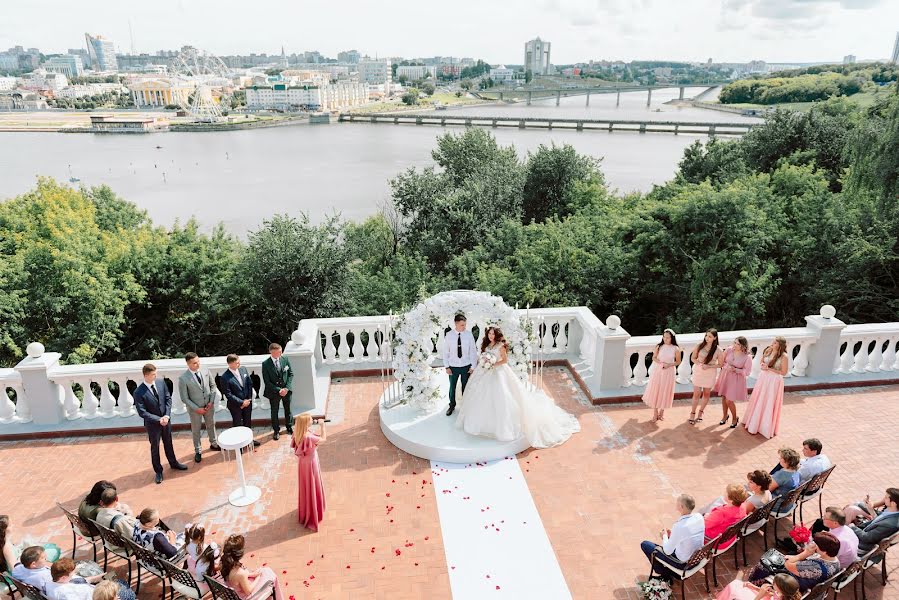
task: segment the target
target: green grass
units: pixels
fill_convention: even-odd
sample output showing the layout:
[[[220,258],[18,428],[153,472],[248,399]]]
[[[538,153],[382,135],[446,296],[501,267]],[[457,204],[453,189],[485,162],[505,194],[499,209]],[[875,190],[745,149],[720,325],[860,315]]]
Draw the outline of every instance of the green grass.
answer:
[[[864,91],[845,97],[848,102],[862,108],[866,108],[871,106],[879,99],[884,98],[895,92],[892,86],[879,86],[877,87],[869,87]],[[801,112],[807,112],[819,102],[793,102],[768,105],[745,103],[721,104],[725,106],[746,109],[758,109],[763,110],[777,108]]]

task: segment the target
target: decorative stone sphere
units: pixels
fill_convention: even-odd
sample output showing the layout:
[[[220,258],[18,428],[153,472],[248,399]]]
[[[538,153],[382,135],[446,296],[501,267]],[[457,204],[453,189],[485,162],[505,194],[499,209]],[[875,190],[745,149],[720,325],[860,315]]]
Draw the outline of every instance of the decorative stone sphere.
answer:
[[[42,356],[45,351],[44,345],[38,342],[32,342],[27,345],[26,350],[27,355],[32,358],[38,358]]]
[[[300,346],[304,344],[306,336],[298,329],[293,332],[291,336],[291,340],[295,345]]]
[[[618,316],[614,315],[610,315],[606,320],[606,324],[608,328],[614,330],[618,328],[621,324],[621,320]]]
[[[820,310],[820,316],[821,316],[827,319],[833,318],[836,314],[836,310],[834,306],[830,305],[823,305]]]

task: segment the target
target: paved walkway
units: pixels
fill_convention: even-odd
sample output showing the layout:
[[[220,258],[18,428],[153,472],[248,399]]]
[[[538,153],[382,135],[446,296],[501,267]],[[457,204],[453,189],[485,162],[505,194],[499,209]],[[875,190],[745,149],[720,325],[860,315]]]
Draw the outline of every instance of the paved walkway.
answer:
[[[230,531],[247,533],[249,566],[267,565],[278,570],[287,597],[334,599],[444,599],[452,596],[431,465],[395,449],[380,433],[376,404],[381,388],[376,378],[361,378],[336,381],[329,402],[344,419],[331,425],[327,442],[320,449],[328,506],[319,534],[304,532],[296,522],[295,464],[286,436],[276,443],[260,428],[261,447],[247,463],[248,479],[265,490],[262,500],[248,509],[235,509],[226,502],[235,479],[233,462],[224,462],[217,453],[207,452],[201,465],[194,465],[189,432],[175,435],[176,452],[191,468],[185,473],[166,472],[164,485],[154,485],[145,437],[137,435],[0,443],[0,480],[5,485],[0,512],[11,516],[10,536],[16,544],[26,535],[72,547],[67,524],[52,502],[75,507],[96,479],[111,479],[118,485],[121,498],[137,510],[154,505],[172,526],[200,520],[220,543]],[[870,493],[874,496],[899,481],[895,434],[899,427],[899,387],[791,394],[786,399],[780,436],[771,441],[717,425],[720,407],[713,403],[699,427],[686,425],[689,406],[678,402],[660,425],[649,424],[650,411],[639,405],[591,407],[563,368],[548,369],[544,383],[562,406],[578,415],[583,429],[561,448],[523,453],[517,459],[573,598],[639,598],[637,584],[650,570],[638,543],[674,521],[674,495],[691,492],[701,504],[721,494],[727,482],[744,482],[746,471],[773,466],[780,445],[799,447],[805,437],[818,436],[837,468],[826,489],[823,503],[841,505]],[[890,556],[891,584],[881,588],[875,572],[868,575],[868,598],[899,598],[898,551]],[[719,569],[719,584],[724,585],[733,577],[733,562],[724,560]],[[701,576],[687,586],[690,598],[706,597]],[[155,598],[159,588],[149,584],[141,589],[141,598]],[[750,561],[761,553],[760,539],[749,546]],[[508,597],[501,588],[488,597]],[[818,512],[809,505],[806,520]]]

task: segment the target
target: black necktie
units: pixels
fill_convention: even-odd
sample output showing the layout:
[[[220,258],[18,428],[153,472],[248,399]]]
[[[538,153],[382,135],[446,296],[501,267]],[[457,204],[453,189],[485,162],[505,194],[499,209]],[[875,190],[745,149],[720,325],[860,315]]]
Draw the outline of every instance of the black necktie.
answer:
[[[458,358],[462,358],[463,354],[462,350],[461,333],[459,333],[457,339],[457,354]]]
[[[159,401],[159,396],[156,388],[155,383],[151,385],[150,388],[153,394],[157,401]]]
[[[202,379],[198,371],[195,375],[197,381],[201,388],[202,388]]]

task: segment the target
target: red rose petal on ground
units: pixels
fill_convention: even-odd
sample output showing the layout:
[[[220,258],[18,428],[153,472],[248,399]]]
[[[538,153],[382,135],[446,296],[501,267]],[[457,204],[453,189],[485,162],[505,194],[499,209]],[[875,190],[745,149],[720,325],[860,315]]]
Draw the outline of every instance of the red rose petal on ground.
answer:
[[[395,480],[391,480],[391,483],[395,483]]]
[[[315,576],[314,575],[310,575],[309,579],[311,580],[315,579]]]
[[[425,536],[424,539],[426,541],[430,540],[429,539],[429,536]]]
[[[348,566],[347,564],[346,569],[350,569],[351,568],[349,564]]]
[[[383,566],[382,565],[381,570],[385,570],[385,567]]]
[[[218,532],[216,531],[214,531],[210,534],[213,535],[214,535]]]
[[[487,573],[486,578],[490,579],[492,577],[488,574]]]
[[[250,557],[251,558],[255,557],[255,554],[251,554]]]
[[[354,528],[350,528],[349,531],[350,532],[354,532]]]
[[[386,493],[386,497],[390,497],[390,493]]]
[[[307,566],[311,565],[312,563],[313,565],[313,560],[309,560],[307,563]]]
[[[401,554],[401,550],[397,549],[395,551],[395,555],[398,556],[402,555]]]
[[[376,552],[375,551],[375,547],[372,547],[370,551],[372,553]]]
[[[389,522],[392,523],[395,521],[392,519],[390,519]]]
[[[500,590],[500,586],[497,585],[495,588],[496,590]]]
[[[416,562],[415,564],[414,562],[414,566],[417,566],[415,567],[419,566],[419,563]]]
[[[262,565],[263,567],[267,566],[267,563],[263,563]]]
[[[287,571],[286,570],[282,570],[282,574],[287,574]]]
[[[422,507],[420,506],[416,506],[416,509],[420,509]]]

